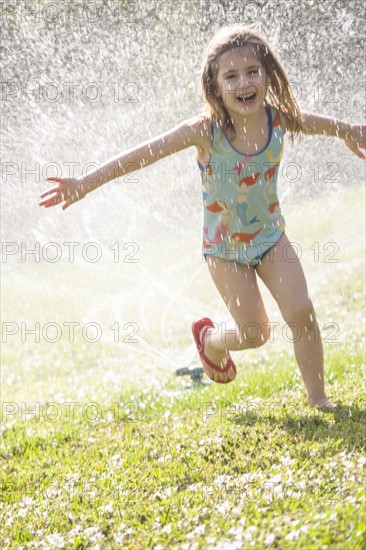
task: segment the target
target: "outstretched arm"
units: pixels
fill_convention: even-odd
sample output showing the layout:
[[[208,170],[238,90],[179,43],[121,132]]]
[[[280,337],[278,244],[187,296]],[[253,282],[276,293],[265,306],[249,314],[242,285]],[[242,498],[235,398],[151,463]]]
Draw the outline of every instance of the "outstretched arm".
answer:
[[[42,200],[39,204],[46,207],[51,207],[64,201],[63,210],[90,192],[111,180],[152,164],[158,160],[184,149],[194,145],[199,149],[202,147],[203,141],[202,122],[198,117],[183,122],[171,130],[122,153],[106,162],[99,168],[82,177],[76,178],[48,178],[49,181],[58,182],[57,186],[50,188],[41,195]]]
[[[361,149],[366,149],[366,125],[349,124],[349,123],[332,118],[309,113],[302,113],[304,125],[306,130],[306,134],[313,135],[319,135],[334,136],[344,140],[346,145],[361,159],[365,159],[365,156]]]

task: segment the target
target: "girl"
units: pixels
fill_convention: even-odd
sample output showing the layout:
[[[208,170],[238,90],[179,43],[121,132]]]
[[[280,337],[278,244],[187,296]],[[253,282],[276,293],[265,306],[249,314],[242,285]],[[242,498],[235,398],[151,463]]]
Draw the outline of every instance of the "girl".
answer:
[[[286,73],[264,38],[248,27],[237,25],[220,30],[209,45],[201,74],[201,81],[206,102],[206,113],[183,122],[166,133],[124,152],[87,176],[78,178],[48,178],[58,184],[42,194],[40,205],[50,207],[62,202],[64,210],[93,190],[109,181],[188,147],[195,146],[202,179],[204,212],[203,251],[211,277],[234,319],[233,325],[219,331],[210,319],[204,318],[192,324],[193,336],[206,374],[217,383],[228,383],[235,378],[237,370],[229,352],[262,346],[269,338],[269,323],[257,282],[258,275],[275,298],[285,321],[294,329],[294,351],[304,382],[310,407],[336,407],[327,398],[324,390],[323,351],[313,305],[309,297],[304,273],[286,234],[276,189],[278,169],[282,154],[284,133],[289,132],[291,140],[302,134],[320,134],[339,137],[359,158],[365,158],[359,147],[365,148],[365,126],[348,124],[331,118],[301,113],[290,87]]]

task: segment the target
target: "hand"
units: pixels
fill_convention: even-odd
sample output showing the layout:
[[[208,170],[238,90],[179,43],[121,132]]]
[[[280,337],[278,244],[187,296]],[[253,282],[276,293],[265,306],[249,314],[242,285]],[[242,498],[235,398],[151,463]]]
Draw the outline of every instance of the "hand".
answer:
[[[344,140],[347,147],[353,152],[361,159],[365,159],[365,156],[361,149],[366,149],[366,125],[351,125],[351,131],[347,134],[347,138]]]
[[[61,209],[64,210],[74,203],[83,198],[87,193],[85,183],[79,181],[75,178],[61,178],[51,177],[46,179],[49,181],[58,182],[58,184],[42,193],[41,195],[42,201],[38,204],[47,208],[56,205],[64,201],[65,201]]]

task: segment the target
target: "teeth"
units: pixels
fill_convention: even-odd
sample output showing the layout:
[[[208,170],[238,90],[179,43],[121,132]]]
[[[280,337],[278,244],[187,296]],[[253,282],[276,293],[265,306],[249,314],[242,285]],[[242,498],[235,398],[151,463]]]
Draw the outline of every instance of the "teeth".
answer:
[[[254,92],[247,94],[244,96],[240,96],[237,98],[241,101],[244,101],[249,98],[253,97],[257,94]]]

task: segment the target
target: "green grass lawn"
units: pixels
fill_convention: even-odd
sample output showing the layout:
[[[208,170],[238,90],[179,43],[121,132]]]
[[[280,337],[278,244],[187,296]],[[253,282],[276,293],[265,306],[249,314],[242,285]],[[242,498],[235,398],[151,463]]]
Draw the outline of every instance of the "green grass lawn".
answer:
[[[336,413],[320,413],[306,407],[305,393],[289,342],[283,338],[282,326],[265,348],[236,355],[239,370],[236,382],[227,386],[213,385],[187,390],[182,379],[174,377],[175,368],[198,363],[190,332],[191,321],[200,314],[229,319],[188,235],[177,237],[174,263],[164,263],[175,250],[168,241],[159,256],[153,241],[146,240],[139,263],[119,265],[107,260],[98,264],[21,264],[6,267],[3,282],[3,322],[16,323],[19,331],[2,342],[2,511],[1,548],[211,549],[224,550],[249,548],[362,550],[365,546],[365,400],[363,240],[353,237],[363,233],[362,204],[359,187],[308,202],[294,220],[287,216],[289,239],[301,243],[302,259],[317,312],[324,344],[327,393],[341,405]],[[56,323],[64,330],[55,344],[41,336],[46,323]],[[99,341],[88,342],[80,329],[93,321],[103,330]],[[21,321],[29,328],[39,321],[41,329],[39,343],[31,333],[22,342]],[[270,318],[282,322],[273,302],[264,290]],[[79,323],[72,343],[64,323]],[[123,328],[128,322],[137,324],[136,342],[129,341],[131,327]],[[117,343],[109,326],[119,322],[121,333]],[[336,262],[327,261],[334,250]],[[183,246],[186,254],[178,255]]]

